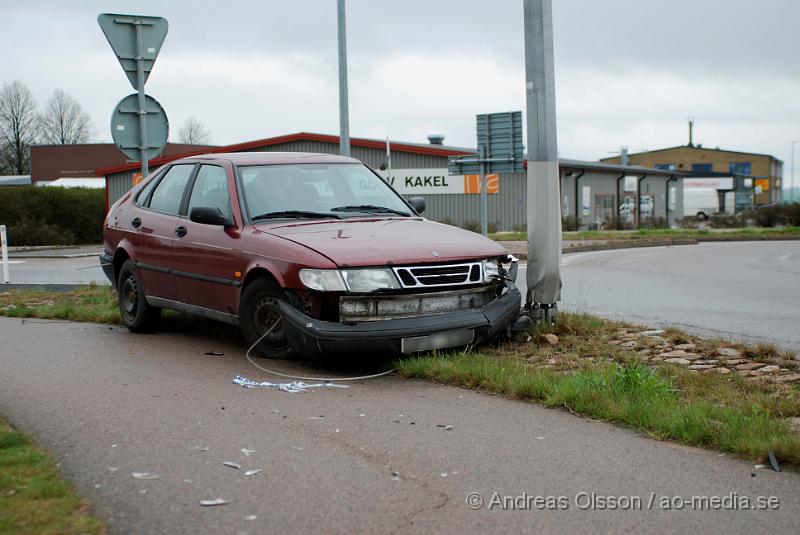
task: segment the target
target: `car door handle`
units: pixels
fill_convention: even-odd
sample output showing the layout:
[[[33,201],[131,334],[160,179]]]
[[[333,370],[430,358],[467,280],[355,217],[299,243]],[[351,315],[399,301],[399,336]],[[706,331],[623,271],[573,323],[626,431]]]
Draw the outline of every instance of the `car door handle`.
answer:
[[[187,228],[184,226],[180,226],[175,229],[175,233],[178,237],[182,237],[186,235],[187,233]]]
[[[142,223],[140,218],[139,217],[135,217],[135,218],[131,220],[131,226],[134,228],[138,228],[140,227]]]

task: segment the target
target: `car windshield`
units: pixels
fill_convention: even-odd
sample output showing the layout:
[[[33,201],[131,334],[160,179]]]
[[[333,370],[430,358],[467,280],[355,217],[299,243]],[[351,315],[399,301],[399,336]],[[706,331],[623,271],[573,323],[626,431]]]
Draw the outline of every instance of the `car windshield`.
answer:
[[[305,219],[357,217],[364,214],[378,214],[384,216],[409,216],[412,212],[399,196],[381,179],[362,164],[299,164],[293,165],[246,166],[240,168],[241,185],[246,206],[251,220],[270,220],[284,218],[301,218]]]

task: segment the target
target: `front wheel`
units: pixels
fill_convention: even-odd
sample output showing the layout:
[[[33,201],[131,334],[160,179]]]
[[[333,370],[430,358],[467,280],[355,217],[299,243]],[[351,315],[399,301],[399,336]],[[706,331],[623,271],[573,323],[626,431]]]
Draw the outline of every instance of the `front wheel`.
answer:
[[[244,289],[241,300],[239,317],[241,330],[249,348],[258,342],[254,349],[254,354],[264,358],[281,359],[294,357],[293,351],[286,337],[283,316],[280,311],[279,302],[286,301],[285,293],[276,283],[271,280],[265,278],[253,281]]]
[[[122,323],[132,332],[147,332],[153,329],[160,319],[161,309],[151,306],[147,303],[142,285],[137,272],[135,263],[128,258],[121,267],[117,283],[118,303]]]

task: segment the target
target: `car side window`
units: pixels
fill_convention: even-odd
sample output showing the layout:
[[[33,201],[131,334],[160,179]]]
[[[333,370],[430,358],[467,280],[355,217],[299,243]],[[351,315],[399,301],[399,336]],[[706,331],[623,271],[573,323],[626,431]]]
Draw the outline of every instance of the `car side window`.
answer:
[[[186,186],[194,168],[194,164],[182,164],[171,167],[163,178],[156,187],[150,199],[149,208],[156,210],[178,215]]]
[[[187,213],[191,214],[192,208],[199,207],[216,207],[228,218],[232,217],[228,187],[227,176],[225,169],[221,167],[213,165],[202,165],[196,177],[190,198]]]

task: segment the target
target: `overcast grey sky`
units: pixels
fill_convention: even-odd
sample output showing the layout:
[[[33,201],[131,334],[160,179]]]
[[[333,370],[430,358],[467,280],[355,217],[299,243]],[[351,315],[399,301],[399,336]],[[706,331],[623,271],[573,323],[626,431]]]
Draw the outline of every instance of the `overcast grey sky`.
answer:
[[[800,0],[553,0],[559,153],[566,158],[597,159],[627,144],[633,152],[687,143],[686,117],[696,117],[695,141],[708,146],[774,154],[788,164],[791,140],[800,139],[800,47],[797,36]],[[175,134],[187,116],[197,116],[213,134],[214,143],[227,144],[299,131],[338,133],[336,22],[335,0],[251,1],[18,1],[0,0],[2,63],[0,82],[19,79],[30,87],[41,104],[58,87],[76,97],[95,120],[95,140],[110,140],[109,119],[115,104],[132,90],[95,20],[100,12],[158,15],[169,19],[170,29],[146,90],[164,106]],[[347,0],[351,135],[423,142],[428,133],[443,133],[447,144],[474,146],[474,114],[524,109],[522,0]]]

